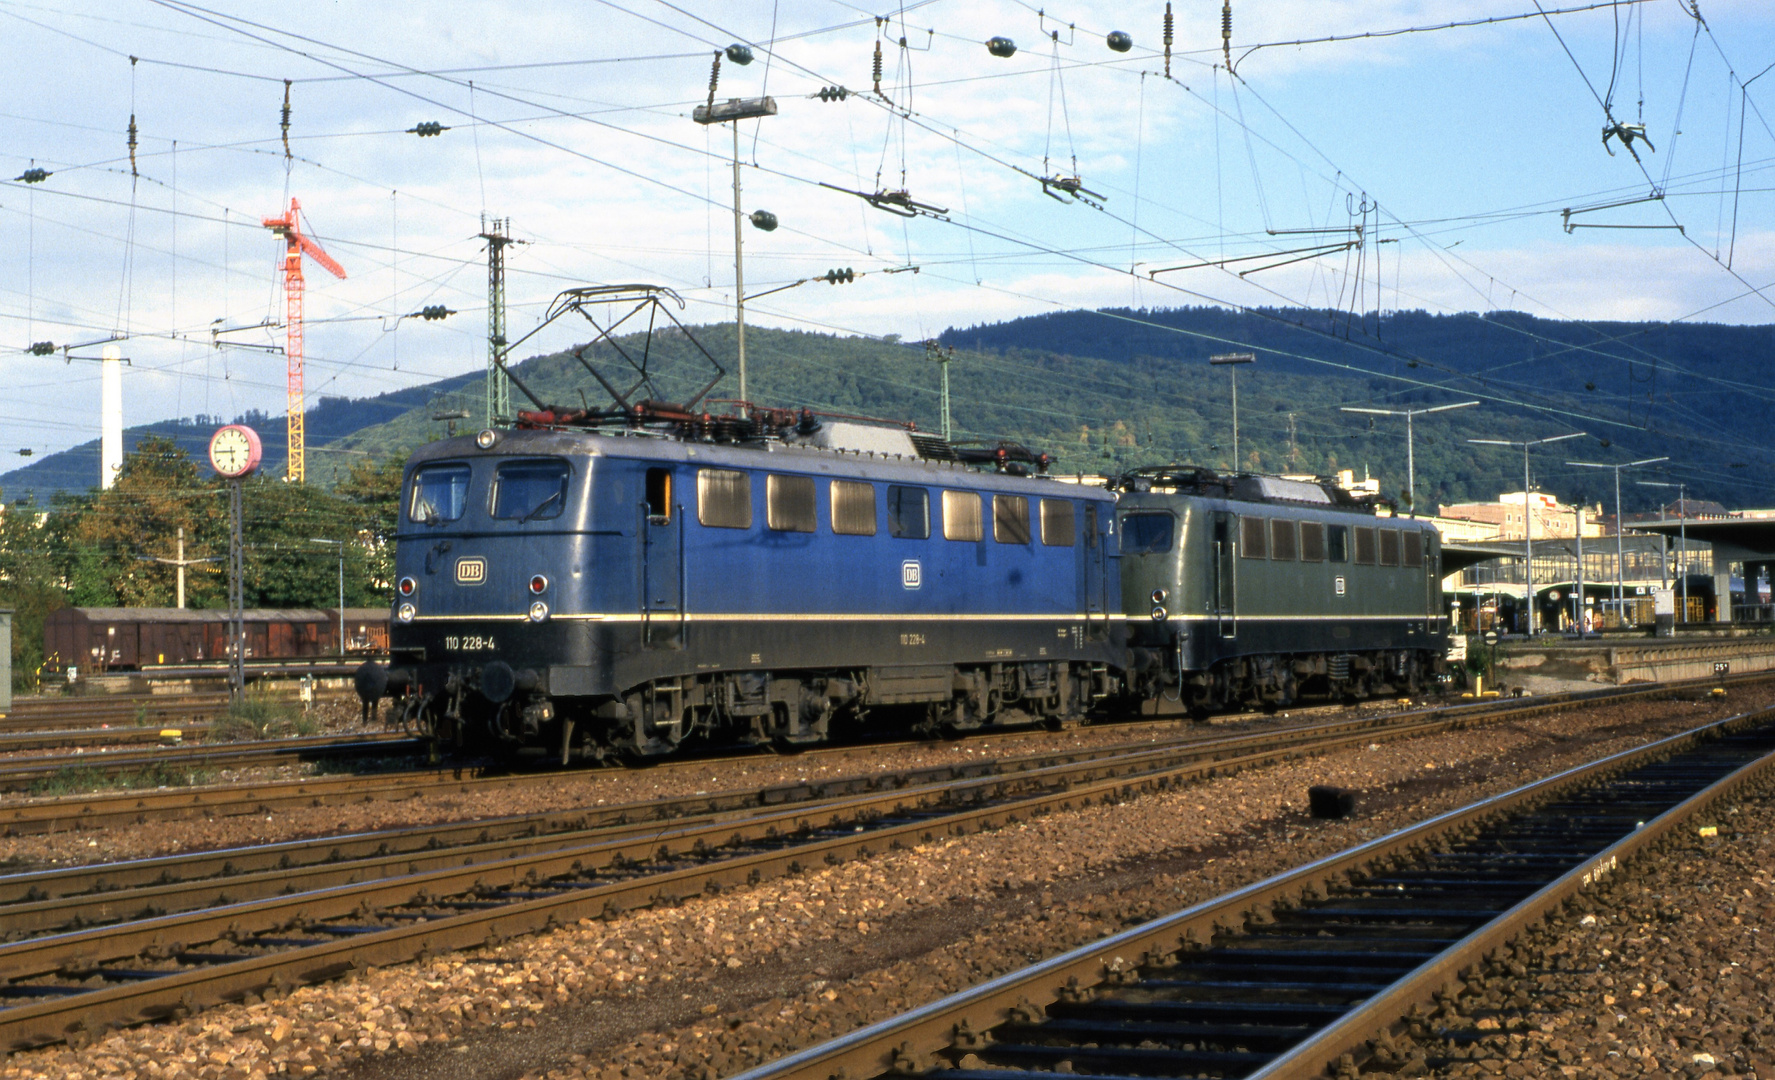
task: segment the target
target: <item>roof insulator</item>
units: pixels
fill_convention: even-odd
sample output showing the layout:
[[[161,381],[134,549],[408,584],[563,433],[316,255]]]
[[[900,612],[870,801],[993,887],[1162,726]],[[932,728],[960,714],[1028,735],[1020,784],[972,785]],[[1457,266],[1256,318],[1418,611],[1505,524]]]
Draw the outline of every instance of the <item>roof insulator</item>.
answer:
[[[1002,36],[994,36],[985,43],[990,55],[1001,58],[1010,58],[1017,52],[1017,46],[1012,39]]]
[[[27,170],[14,179],[17,182],[29,184],[41,183],[54,174],[41,168],[34,167]]]
[[[750,213],[749,218],[754,227],[766,232],[774,231],[779,225],[777,215],[767,210],[760,209]]]
[[[754,57],[752,49],[746,45],[739,43],[733,43],[726,47],[725,54],[728,60],[739,66],[749,65]]]
[[[407,133],[415,134],[421,137],[427,137],[440,135],[444,131],[451,129],[437,121],[425,121],[417,124],[411,128],[407,129]]]
[[[1122,31],[1113,31],[1107,37],[1107,45],[1113,52],[1124,53],[1129,52],[1133,45],[1133,39],[1131,35]]]

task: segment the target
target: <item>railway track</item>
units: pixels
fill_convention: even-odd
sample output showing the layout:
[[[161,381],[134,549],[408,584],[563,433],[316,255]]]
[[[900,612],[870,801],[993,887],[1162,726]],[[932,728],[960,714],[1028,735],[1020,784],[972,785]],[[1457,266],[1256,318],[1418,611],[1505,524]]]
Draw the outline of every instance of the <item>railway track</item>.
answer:
[[[115,777],[152,770],[181,769],[243,768],[282,765],[324,759],[354,759],[422,754],[429,749],[428,741],[397,732],[360,734],[344,738],[335,735],[303,736],[230,743],[160,746],[147,750],[129,746],[92,752],[16,758],[0,766],[0,793],[29,791],[36,786],[71,775],[87,777]],[[0,811],[0,832],[15,810],[26,811],[21,820],[29,817],[29,803]]]
[[[230,695],[205,693],[176,695],[140,694],[54,698],[16,698],[10,711],[0,715],[0,737],[31,734],[102,729],[123,730],[206,724],[228,714]],[[268,700],[292,705],[299,699],[293,694],[271,696]]]
[[[375,800],[385,801],[587,782],[602,774],[597,770],[512,773],[472,764],[386,773],[86,794],[0,803],[0,835],[36,834],[72,828],[89,829],[160,820],[225,817]],[[1703,691],[1720,680],[1698,680],[1694,682],[1615,688],[1526,699],[1498,699],[1330,721],[1310,721],[1278,731],[1374,730],[1436,716],[1467,722],[1522,719],[1568,708]],[[108,753],[103,760],[84,755],[63,760],[62,765],[86,770],[116,765],[118,772],[144,768],[157,761],[177,761],[164,750],[127,760]],[[24,790],[51,777],[41,760],[20,765],[22,769],[38,769],[12,777],[0,766],[0,792]],[[800,756],[807,761],[857,751],[855,746],[833,746],[805,751]],[[1003,739],[1024,737],[1028,732],[974,736],[967,743],[984,749]],[[664,771],[705,766],[707,758],[666,761],[652,767]],[[1765,672],[1727,678],[1725,685],[1747,686],[1775,678]],[[1225,737],[1192,728],[1186,739],[1211,740]],[[383,746],[371,751],[381,756],[406,752]]]
[[[358,836],[8,877],[0,885],[0,923],[15,940],[0,945],[0,997],[21,1003],[0,1012],[0,1046],[19,1048],[119,1024],[178,1014],[215,1002],[333,976],[362,965],[387,963],[771,877],[808,867],[1172,786],[1201,777],[1340,747],[1449,729],[1473,720],[1444,716],[1378,729],[1373,721],[1315,726],[1319,729],[1054,754],[680,800]]]
[[[827,1080],[830,1076],[939,1075],[948,1080],[1010,1080],[1058,1075],[1172,1077],[1201,1075],[1277,1080],[1380,1074],[1416,1075],[1443,1062],[1395,1056],[1391,1036],[1409,1030],[1419,1042],[1474,1037],[1436,1024],[1451,993],[1483,986],[1487,970],[1508,965],[1510,939],[1671,832],[1690,826],[1717,803],[1775,778],[1775,709],[1720,722],[1530,784],[1096,942],[742,1074],[736,1080]]]

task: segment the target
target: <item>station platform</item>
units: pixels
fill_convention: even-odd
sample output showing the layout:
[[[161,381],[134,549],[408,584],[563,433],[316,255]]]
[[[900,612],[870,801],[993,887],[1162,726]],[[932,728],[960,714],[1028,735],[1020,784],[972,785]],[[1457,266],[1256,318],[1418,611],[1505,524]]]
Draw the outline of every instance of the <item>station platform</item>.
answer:
[[[1716,665],[1724,664],[1728,674],[1775,670],[1775,635],[1765,633],[1726,637],[1703,633],[1669,638],[1609,638],[1581,640],[1547,636],[1532,642],[1520,638],[1501,641],[1497,646],[1497,677],[1508,685],[1520,685],[1530,692],[1546,692],[1581,685],[1620,685],[1639,682],[1702,678],[1716,673]]]

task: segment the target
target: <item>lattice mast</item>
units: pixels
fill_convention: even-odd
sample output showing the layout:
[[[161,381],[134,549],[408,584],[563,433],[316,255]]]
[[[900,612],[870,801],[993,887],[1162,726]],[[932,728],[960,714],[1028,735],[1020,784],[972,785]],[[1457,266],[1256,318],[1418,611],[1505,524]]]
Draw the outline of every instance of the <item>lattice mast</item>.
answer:
[[[488,337],[489,353],[486,386],[486,427],[511,423],[513,415],[511,405],[511,384],[502,364],[508,344],[506,333],[505,247],[514,242],[510,234],[510,218],[502,220],[496,217],[489,224],[483,218],[483,231],[478,235],[488,244]]]
[[[283,263],[286,303],[287,414],[288,461],[286,479],[292,482],[303,482],[305,478],[305,457],[304,342],[303,319],[305,283],[301,265],[304,253],[341,280],[347,277],[346,271],[317,244],[300,231],[300,203],[292,196],[289,210],[284,217],[263,219],[263,225],[287,242]]]

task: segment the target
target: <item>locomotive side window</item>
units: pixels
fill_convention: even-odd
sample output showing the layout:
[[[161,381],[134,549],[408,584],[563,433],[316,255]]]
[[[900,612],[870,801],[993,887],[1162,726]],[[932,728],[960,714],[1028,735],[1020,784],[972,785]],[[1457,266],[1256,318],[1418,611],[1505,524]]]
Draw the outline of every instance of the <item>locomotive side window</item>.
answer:
[[[1251,559],[1261,559],[1266,557],[1266,520],[1258,517],[1242,517],[1240,543],[1242,556]]]
[[[1423,536],[1421,532],[1411,531],[1402,534],[1402,543],[1403,565],[1407,567],[1422,567],[1424,562],[1423,541]]]
[[[1300,559],[1305,562],[1322,562],[1326,559],[1325,538],[1325,524],[1317,522],[1301,522],[1300,527]]]
[[[943,495],[943,532],[946,539],[961,541],[980,541],[983,537],[983,526],[980,497],[976,493],[944,490]]]
[[[1121,518],[1121,550],[1124,555],[1161,554],[1171,551],[1174,543],[1175,519],[1172,514],[1165,512],[1138,512],[1125,515]]]
[[[930,536],[929,503],[927,490],[921,487],[890,485],[887,490],[887,509],[890,535],[899,538],[926,539]]]
[[[1387,566],[1398,566],[1400,559],[1400,539],[1398,531],[1390,529],[1379,530],[1379,540],[1380,564]]]
[[[1294,521],[1283,519],[1272,519],[1270,523],[1271,559],[1278,561],[1294,561],[1296,557],[1296,530]]]
[[[1373,565],[1376,561],[1376,529],[1371,527],[1356,527],[1355,531],[1355,560],[1356,564]]]
[[[1031,535],[1027,497],[995,494],[992,498],[993,510],[993,531],[995,541],[1004,544],[1029,545]]]
[[[470,474],[470,466],[463,464],[425,466],[415,472],[411,494],[408,515],[410,520],[430,525],[459,520],[464,513]]]
[[[668,524],[671,518],[672,508],[672,475],[670,470],[665,468],[649,468],[645,475],[645,499],[649,521],[655,524]]]
[[[1041,499],[1039,505],[1042,544],[1049,546],[1074,546],[1076,536],[1074,506],[1070,500]]]
[[[570,469],[566,462],[558,460],[504,462],[499,465],[494,477],[492,517],[501,520],[515,520],[522,523],[532,520],[559,518],[566,506]]]
[[[703,526],[746,529],[751,527],[753,515],[749,473],[729,470],[700,469],[697,476],[698,500],[698,520]]]
[[[817,528],[816,487],[813,477],[776,474],[768,474],[767,479],[767,523],[770,530],[812,533]]]
[[[1345,563],[1349,561],[1348,540],[1348,526],[1334,524],[1327,526],[1327,551],[1328,561],[1336,563]]]
[[[877,531],[874,485],[864,482],[833,480],[830,484],[830,512],[832,529],[835,534],[873,536]]]

